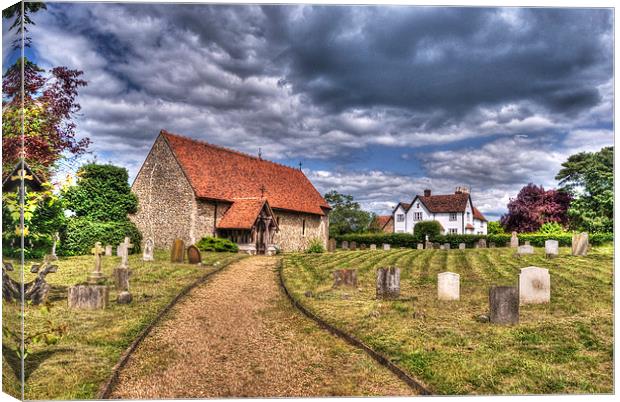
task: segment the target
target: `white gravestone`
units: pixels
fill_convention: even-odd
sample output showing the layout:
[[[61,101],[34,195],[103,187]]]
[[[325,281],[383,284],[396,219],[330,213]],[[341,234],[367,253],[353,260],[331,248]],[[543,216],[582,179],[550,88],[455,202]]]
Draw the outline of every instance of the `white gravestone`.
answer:
[[[464,249],[466,248],[466,244],[464,243],[459,243],[459,249]]]
[[[546,240],[545,243],[545,255],[548,257],[554,257],[559,255],[559,242],[556,240]]]
[[[383,250],[387,250],[386,251],[390,250],[390,244],[388,244],[384,243],[383,246]]]
[[[347,250],[345,249],[349,249],[349,245],[348,241],[342,241],[341,246],[341,248]]]
[[[549,303],[550,299],[550,277],[548,269],[531,266],[530,267],[522,268],[519,277],[519,298],[520,304],[534,304]]]
[[[573,234],[572,241],[572,256],[586,256],[587,254],[589,243],[589,238],[588,233],[584,232],[579,234]]]
[[[517,249],[517,254],[519,255],[532,254],[534,253],[534,249],[533,246],[529,245],[522,245],[524,246],[519,246]]]
[[[513,231],[511,236],[510,243],[510,247],[512,248],[516,248],[519,246],[519,242],[516,231]]]
[[[106,245],[105,248],[105,256],[112,256],[112,246],[110,245]]]
[[[417,245],[417,249],[419,250],[423,250],[424,248],[424,247],[422,243],[418,243]]]
[[[460,275],[455,273],[449,272],[438,273],[438,300],[459,300],[460,296]]]
[[[371,244],[370,246],[370,250],[376,250],[376,244]]]
[[[153,255],[154,249],[154,244],[153,240],[149,238],[149,239],[146,240],[143,255],[143,261],[153,261],[154,259]]]

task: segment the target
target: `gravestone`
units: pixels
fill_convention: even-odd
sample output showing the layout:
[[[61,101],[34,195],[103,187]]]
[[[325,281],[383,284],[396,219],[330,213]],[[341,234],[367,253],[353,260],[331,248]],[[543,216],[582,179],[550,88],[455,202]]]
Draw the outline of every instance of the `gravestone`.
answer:
[[[123,248],[122,244],[119,244],[117,247],[116,252],[116,256],[122,256],[123,253],[122,246]]]
[[[440,243],[436,242],[434,243],[433,244],[433,248],[436,249],[440,249],[441,247],[440,248]]]
[[[376,272],[376,295],[378,299],[397,299],[400,294],[400,269],[396,267],[390,267],[388,268],[379,268]]]
[[[377,248],[376,244],[371,244],[370,246],[370,250],[376,250]]]
[[[383,246],[383,250],[385,251],[389,251],[391,249],[391,245],[386,243],[385,243],[381,246]]]
[[[461,250],[466,248],[466,244],[464,243],[459,243],[459,249],[461,249]]]
[[[153,261],[154,259],[154,244],[153,240],[149,238],[145,242],[145,244],[143,254],[143,261]]]
[[[551,258],[556,257],[559,255],[559,242],[556,240],[546,240],[545,243],[545,254],[547,258]]]
[[[367,246],[365,243],[361,243],[363,244],[360,244],[360,248],[361,250],[365,250]]]
[[[486,248],[487,246],[487,244],[486,239],[482,239],[484,238],[480,239],[479,239],[477,243],[478,248]]]
[[[422,250],[424,249],[424,245],[422,243],[418,243],[417,246],[417,250]]]
[[[71,309],[84,309],[89,310],[100,309],[104,309],[108,306],[109,292],[108,287],[103,285],[78,285],[69,287],[68,292],[68,307]]]
[[[576,235],[575,232],[572,237],[572,256],[586,256],[588,251],[589,241],[588,233],[584,232]]]
[[[335,288],[341,286],[346,286],[357,287],[357,275],[356,270],[352,269],[341,269],[333,272],[333,277],[334,281],[333,286]]]
[[[517,287],[503,286],[490,287],[489,296],[489,303],[490,311],[489,318],[491,323],[502,324],[517,324],[519,321],[519,292]]]
[[[183,240],[179,239],[175,239],[173,243],[173,244],[171,252],[171,262],[174,263],[183,263],[184,261],[184,244]]]
[[[516,231],[513,231],[511,236],[510,243],[510,247],[513,248],[517,248],[519,245],[519,240]]]
[[[56,254],[57,242],[60,240],[58,231],[57,233],[56,231],[53,238],[54,239],[53,241],[51,253],[48,257],[48,261],[53,261],[58,260],[58,258]]]
[[[122,267],[118,267],[114,269],[113,274],[114,279],[115,287],[118,291],[127,291],[129,288],[129,278],[131,274],[131,270],[128,268]]]
[[[531,266],[530,267],[522,268],[519,277],[519,300],[521,304],[536,304],[549,303],[550,299],[550,277],[548,269]]]
[[[334,238],[330,238],[328,242],[328,251],[330,252],[334,252],[336,249],[336,240]]]
[[[524,246],[519,246],[517,249],[517,255],[519,255],[534,254],[534,250],[533,246],[529,245],[522,245]]]
[[[347,250],[349,249],[349,245],[348,241],[342,241],[341,246],[341,248]]]
[[[350,250],[355,251],[357,248],[357,243],[355,241],[351,241],[349,246]]]
[[[440,251],[441,250],[444,250],[444,245],[443,244],[439,246]]]
[[[433,247],[433,243],[429,241],[426,241],[425,244],[425,249],[432,249]]]
[[[129,249],[133,248],[134,246],[130,241],[130,237],[125,237],[124,241],[125,242],[120,245],[122,246],[121,251],[122,251],[121,256],[121,263],[120,267],[123,268],[128,268],[128,259]]]
[[[460,296],[460,275],[455,273],[449,272],[438,273],[438,300],[459,300]]]
[[[112,246],[110,245],[106,245],[105,248],[105,256],[112,256]]]
[[[443,249],[446,250],[450,250],[450,243],[444,243],[443,245]]]
[[[91,253],[95,256],[94,265],[94,270],[90,274],[87,281],[91,284],[97,284],[105,279],[105,278],[101,271],[101,255],[104,251],[102,247],[100,242],[96,242],[95,246],[91,249]]]
[[[195,245],[191,245],[187,248],[188,262],[191,264],[200,264],[202,260],[200,251]]]
[[[493,242],[490,242],[489,244],[489,248],[495,248],[496,246],[497,245]]]
[[[529,246],[530,246],[530,241],[526,241],[525,240],[524,245]]]

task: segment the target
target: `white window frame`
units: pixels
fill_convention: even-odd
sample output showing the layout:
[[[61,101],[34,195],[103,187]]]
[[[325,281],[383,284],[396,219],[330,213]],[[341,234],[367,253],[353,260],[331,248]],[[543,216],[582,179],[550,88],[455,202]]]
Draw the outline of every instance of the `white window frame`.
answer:
[[[404,222],[405,220],[405,215],[403,214],[398,214],[396,215],[397,219],[397,222]]]
[[[449,234],[458,234],[458,229],[454,228],[449,228]]]
[[[457,221],[458,217],[457,219],[457,213],[449,213],[449,221]]]
[[[421,212],[414,212],[414,221],[422,221],[423,219],[423,213]]]

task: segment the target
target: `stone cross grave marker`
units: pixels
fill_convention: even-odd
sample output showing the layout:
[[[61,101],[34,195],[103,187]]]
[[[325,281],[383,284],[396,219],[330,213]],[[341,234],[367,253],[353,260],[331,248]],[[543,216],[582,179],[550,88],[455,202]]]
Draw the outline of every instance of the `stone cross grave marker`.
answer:
[[[446,250],[450,250],[450,243],[444,243],[443,245],[443,249]]]
[[[188,262],[191,264],[200,264],[202,260],[200,251],[195,245],[191,245],[187,248]]]
[[[452,272],[443,272],[438,274],[438,300],[459,300],[460,296],[460,275]]]
[[[173,243],[173,244],[171,252],[171,262],[174,263],[183,263],[184,259],[184,244],[183,240],[179,239],[175,239]]]
[[[112,246],[110,245],[106,245],[105,248],[105,256],[112,256]]]
[[[390,267],[388,268],[379,268],[376,272],[376,295],[378,299],[397,299],[400,294],[400,269],[397,267]]]
[[[545,243],[545,254],[547,258],[551,258],[556,257],[559,255],[559,242],[556,240],[546,240]]]
[[[128,268],[128,259],[129,249],[133,248],[134,246],[130,241],[130,237],[125,237],[124,242],[122,245],[121,264],[120,268]]]
[[[356,270],[352,269],[341,269],[333,271],[333,277],[334,281],[333,286],[335,288],[342,286],[346,286],[357,287],[357,275]]]
[[[573,234],[572,239],[572,256],[586,256],[587,254],[589,243],[589,238],[588,233],[584,232],[578,234]]]
[[[333,252],[336,251],[336,241],[334,238],[330,238],[328,242],[328,250],[329,252]]]
[[[376,244],[371,244],[370,246],[370,250],[375,250],[377,249]]]
[[[489,304],[490,310],[489,319],[491,323],[502,324],[517,324],[519,321],[519,293],[517,287],[503,286],[490,287],[489,296]]]
[[[550,277],[548,269],[531,266],[530,267],[522,268],[519,277],[519,298],[520,304],[536,304],[549,303],[550,299]]]
[[[88,282],[92,284],[96,284],[101,281],[104,277],[101,271],[101,255],[104,251],[102,247],[100,242],[96,242],[95,246],[91,249],[91,253],[95,256],[94,264],[94,269],[89,276]]]
[[[348,241],[344,240],[346,241],[342,241],[341,246],[341,248],[347,250],[349,249],[349,245]]]
[[[464,249],[466,248],[466,244],[464,243],[459,243],[459,249]]]
[[[154,241],[150,238],[145,241],[145,245],[143,253],[143,261],[153,261],[154,259]]]
[[[355,241],[351,241],[350,244],[350,250],[355,251],[357,248],[357,243]]]
[[[422,250],[424,249],[424,245],[421,243],[417,243],[417,250]]]
[[[389,251],[391,247],[391,245],[387,243],[385,243],[381,246],[383,246],[383,250],[385,251]]]
[[[533,246],[529,245],[522,245],[524,246],[519,246],[517,249],[517,254],[519,255],[534,254],[534,250]]]
[[[517,248],[519,245],[519,240],[516,231],[513,231],[511,236],[510,243],[510,247],[513,248]]]

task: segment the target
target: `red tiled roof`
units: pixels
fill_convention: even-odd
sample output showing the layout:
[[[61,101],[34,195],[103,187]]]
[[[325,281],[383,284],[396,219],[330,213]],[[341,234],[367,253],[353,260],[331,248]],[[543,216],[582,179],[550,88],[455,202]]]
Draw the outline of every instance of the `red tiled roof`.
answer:
[[[468,223],[465,228],[467,229],[471,229],[471,230],[475,229],[473,225],[469,223]]]
[[[457,194],[442,195],[418,196],[418,197],[431,213],[459,212],[463,212],[465,209],[469,198],[469,194],[463,193]]]
[[[241,198],[255,198],[263,196],[267,199],[271,208],[289,210],[324,215],[323,208],[330,209],[330,207],[301,170],[289,167],[236,151],[178,135],[162,130],[160,134],[164,136],[188,179],[197,197],[201,198],[231,201]]]
[[[477,208],[473,207],[473,215],[474,219],[477,219],[483,221],[487,221],[487,220]]]
[[[381,229],[383,229],[389,222],[392,218],[392,215],[386,215],[382,216],[376,216],[375,221],[376,219],[377,226]]]
[[[217,224],[217,228],[226,229],[251,229],[266,201],[264,198],[253,198],[249,199],[237,199],[226,212],[222,218]]]

